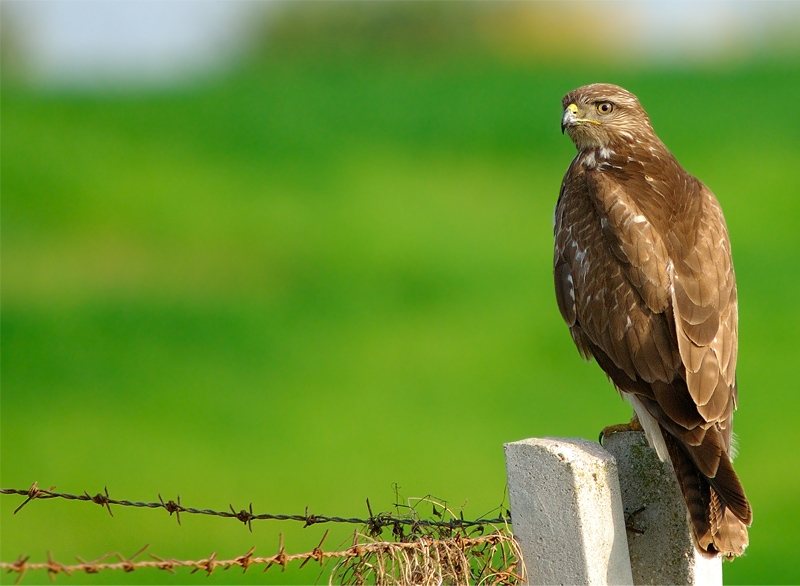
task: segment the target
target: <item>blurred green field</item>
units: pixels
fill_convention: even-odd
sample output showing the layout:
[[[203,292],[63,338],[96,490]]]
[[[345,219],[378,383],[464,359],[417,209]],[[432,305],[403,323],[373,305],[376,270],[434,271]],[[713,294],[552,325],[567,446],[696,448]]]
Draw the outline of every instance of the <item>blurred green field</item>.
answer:
[[[439,496],[469,519],[490,512],[504,501],[505,477],[502,443],[532,436],[596,437],[601,428],[631,415],[596,365],[581,362],[556,308],[552,284],[552,213],[560,183],[575,149],[559,131],[561,95],[594,80],[620,83],[640,96],[657,130],[685,167],[709,185],[723,204],[731,234],[740,292],[739,472],[756,512],[748,554],[725,568],[726,583],[798,583],[799,405],[793,367],[798,363],[800,214],[800,111],[792,106],[800,92],[800,63],[779,59],[702,69],[551,66],[489,58],[348,56],[326,59],[284,56],[256,60],[223,79],[168,92],[83,95],[38,92],[4,80],[2,99],[2,486],[97,492],[107,485],[113,497],[148,501],[180,495],[185,505],[221,509],[253,505],[255,512],[366,515],[365,498],[382,511],[392,507],[395,482],[406,497]],[[313,549],[325,529],[258,521],[250,533],[233,521],[184,515],[181,527],[161,512],[116,508],[113,520],[98,506],[54,501],[33,503],[14,516],[19,499],[5,496],[0,511],[3,562],[30,553],[31,561],[87,559],[115,550],[130,555],[146,543],[157,556],[186,558],[275,552],[281,531],[289,553]],[[169,575],[152,571],[57,578],[56,583],[313,583],[320,571],[310,565],[301,571]],[[330,548],[348,539],[347,527],[327,540]],[[47,581],[41,572],[25,576],[23,584]]]

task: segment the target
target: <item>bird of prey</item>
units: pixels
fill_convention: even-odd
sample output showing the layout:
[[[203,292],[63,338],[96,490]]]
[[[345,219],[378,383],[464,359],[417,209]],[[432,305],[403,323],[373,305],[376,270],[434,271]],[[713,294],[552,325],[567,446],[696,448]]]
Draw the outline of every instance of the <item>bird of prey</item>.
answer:
[[[737,405],[737,296],[728,232],[718,200],[704,184],[684,170],[656,134],[636,95],[612,84],[594,84],[574,89],[563,98],[562,133],[565,129],[579,151],[564,177],[556,209],[554,275],[557,304],[582,357],[595,359],[624,398],[633,405],[635,416],[661,460],[671,462],[685,500],[696,545],[701,552],[732,558],[742,554],[748,543],[747,527],[752,521],[751,507],[732,465],[732,418]]]

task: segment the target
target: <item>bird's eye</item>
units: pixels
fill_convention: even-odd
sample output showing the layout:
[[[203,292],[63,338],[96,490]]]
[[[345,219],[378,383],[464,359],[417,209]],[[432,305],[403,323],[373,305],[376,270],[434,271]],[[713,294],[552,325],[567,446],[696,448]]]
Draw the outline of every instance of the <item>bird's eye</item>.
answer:
[[[599,114],[608,114],[612,112],[614,108],[614,104],[611,102],[601,102],[596,105],[596,108]]]

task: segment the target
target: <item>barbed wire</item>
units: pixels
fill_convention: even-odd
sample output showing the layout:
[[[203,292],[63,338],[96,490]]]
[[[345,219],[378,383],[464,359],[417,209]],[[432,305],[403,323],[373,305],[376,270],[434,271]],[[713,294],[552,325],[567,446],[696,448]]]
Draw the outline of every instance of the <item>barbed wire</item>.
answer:
[[[499,530],[491,534],[473,538],[460,536],[443,540],[421,538],[413,542],[363,541],[366,537],[355,532],[353,546],[339,551],[323,551],[322,547],[327,535],[327,531],[317,547],[310,552],[287,554],[280,534],[279,553],[265,557],[254,556],[255,546],[245,554],[231,559],[217,559],[217,554],[213,553],[207,558],[196,560],[165,559],[150,553],[151,560],[135,560],[147,550],[147,545],[128,558],[117,552],[111,552],[89,562],[78,558],[79,564],[64,564],[53,559],[48,552],[48,562],[30,563],[28,557],[20,557],[14,562],[0,562],[0,569],[17,574],[17,584],[28,571],[46,570],[51,579],[62,573],[70,576],[74,573],[96,574],[102,571],[119,570],[130,572],[140,569],[157,569],[175,573],[175,568],[193,568],[191,573],[202,571],[209,576],[218,568],[225,570],[235,567],[241,567],[245,573],[252,566],[265,565],[264,572],[275,566],[280,566],[284,571],[291,562],[302,561],[300,569],[312,560],[323,565],[326,560],[337,558],[355,558],[362,559],[377,555],[386,555],[396,560],[398,552],[439,552],[457,550],[464,556],[476,547],[489,546],[495,548],[489,553],[493,555],[498,547],[503,548],[502,552],[505,563],[502,567],[494,568],[491,563],[491,556],[476,575],[481,577],[477,582],[492,579],[493,583],[516,583],[523,580],[522,571],[518,573],[517,566],[519,558],[518,547],[513,537]],[[441,555],[435,555],[441,566]],[[360,569],[359,566],[351,566],[349,570]],[[114,557],[118,561],[104,561]],[[451,569],[445,564],[446,571]]]
[[[229,504],[230,511],[185,507],[179,498],[165,501],[159,493],[157,503],[111,498],[107,487],[97,495],[55,492],[55,486],[41,490],[35,481],[29,489],[1,488],[0,494],[25,496],[24,500],[14,511],[14,515],[34,500],[62,499],[74,502],[90,502],[102,506],[113,517],[112,506],[119,506],[165,510],[181,524],[180,513],[198,514],[237,519],[252,531],[252,520],[302,521],[304,527],[326,523],[359,524],[362,532],[354,530],[352,547],[338,551],[323,551],[322,546],[328,534],[327,530],[316,548],[309,552],[286,554],[281,533],[278,554],[257,558],[252,547],[246,554],[231,559],[219,560],[214,552],[207,558],[196,560],[165,559],[151,554],[151,560],[137,560],[147,549],[147,545],[128,558],[117,552],[111,552],[90,562],[77,558],[80,563],[68,565],[54,560],[48,551],[48,562],[29,562],[29,556],[21,555],[15,562],[0,562],[0,569],[17,574],[18,583],[29,570],[45,570],[51,579],[59,574],[92,573],[109,570],[133,571],[137,569],[152,568],[174,572],[176,568],[192,568],[192,573],[200,571],[210,574],[218,568],[242,567],[245,572],[251,565],[265,565],[264,571],[278,564],[284,571],[289,563],[299,560],[301,569],[312,559],[323,565],[326,560],[338,559],[329,579],[344,584],[374,583],[381,585],[415,584],[425,586],[445,583],[462,584],[515,584],[524,581],[524,567],[518,545],[510,531],[510,512],[503,507],[498,517],[465,520],[461,511],[455,513],[445,502],[430,496],[408,499],[408,505],[395,504],[398,515],[382,512],[374,515],[368,498],[366,504],[369,516],[365,518],[309,514],[308,507],[303,515],[255,514],[251,503],[248,509],[237,511]],[[421,517],[418,508],[423,504],[431,504],[433,519]],[[383,530],[390,528],[392,541],[383,540]],[[399,487],[395,486],[396,501],[400,501]]]
[[[237,512],[231,503],[229,511],[188,507],[181,504],[180,494],[176,501],[163,499],[159,492],[159,502],[146,502],[111,498],[106,485],[103,492],[93,496],[86,492],[78,495],[74,494],[55,492],[55,485],[46,490],[39,488],[35,481],[29,489],[0,488],[0,494],[11,495],[19,495],[27,497],[15,510],[14,515],[33,500],[61,499],[76,501],[92,502],[105,508],[113,518],[112,505],[117,506],[166,510],[172,516],[174,512],[179,525],[181,513],[215,516],[225,518],[234,518],[245,524],[252,533],[252,521],[269,520],[302,522],[304,527],[325,523],[345,523],[365,526],[369,535],[373,536],[380,535],[384,527],[392,527],[393,533],[402,535],[404,526],[415,528],[446,528],[451,530],[466,529],[500,524],[507,525],[512,523],[509,510],[495,518],[481,518],[473,520],[464,520],[463,513],[446,520],[433,504],[434,515],[442,517],[441,520],[423,519],[412,516],[398,516],[384,512],[373,514],[369,500],[366,501],[369,518],[329,516],[309,513],[307,507],[304,514],[278,514],[266,513],[254,514],[252,501],[248,510],[241,509]]]

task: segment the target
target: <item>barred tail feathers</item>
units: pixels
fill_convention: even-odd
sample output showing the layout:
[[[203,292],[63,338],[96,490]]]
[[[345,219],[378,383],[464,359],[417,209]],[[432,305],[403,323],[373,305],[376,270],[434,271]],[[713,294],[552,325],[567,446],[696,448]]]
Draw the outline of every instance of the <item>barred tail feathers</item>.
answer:
[[[699,550],[710,555],[720,554],[729,559],[742,555],[749,542],[747,529],[752,517],[750,509],[737,478],[726,455],[723,456],[727,465],[722,465],[726,472],[720,478],[710,479],[702,474],[690,456],[678,440],[665,431],[664,436],[672,463],[688,510],[688,515],[694,538]],[[727,492],[737,496],[734,507],[746,517],[744,521],[737,516],[732,508],[726,504],[712,485],[721,481],[728,483],[723,489],[723,494]],[[741,506],[742,501],[746,507]],[[729,478],[732,473],[733,479]]]

